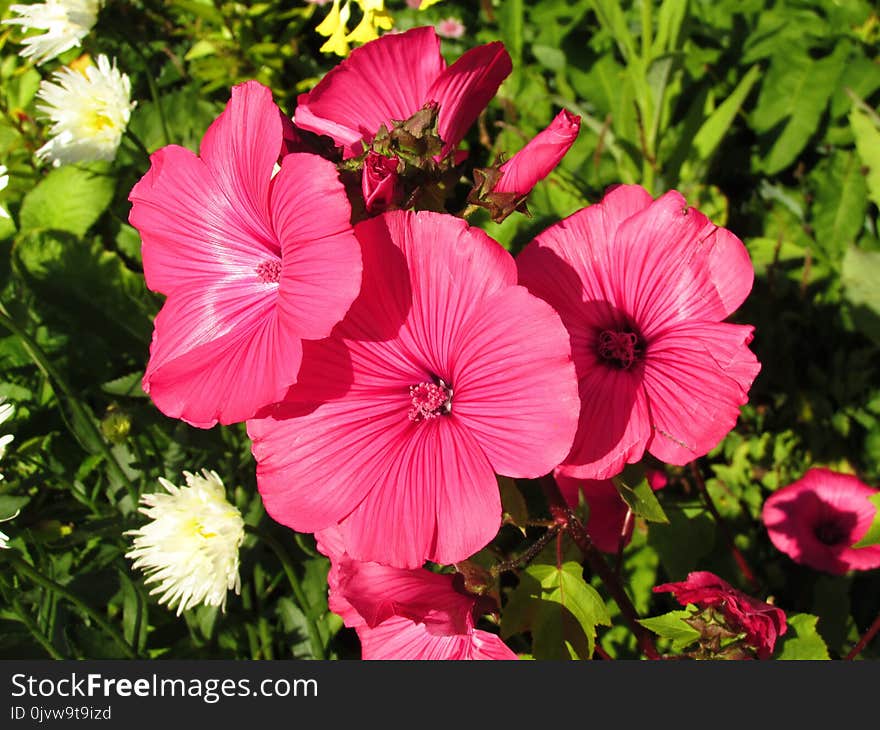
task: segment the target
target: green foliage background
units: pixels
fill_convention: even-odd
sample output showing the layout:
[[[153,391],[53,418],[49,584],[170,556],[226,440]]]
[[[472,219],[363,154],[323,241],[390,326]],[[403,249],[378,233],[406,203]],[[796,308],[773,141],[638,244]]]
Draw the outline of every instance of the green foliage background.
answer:
[[[34,160],[48,130],[35,109],[35,92],[55,63],[36,69],[18,57],[20,34],[6,25],[0,35],[0,162],[10,168],[10,185],[0,196],[13,220],[0,219],[0,394],[15,404],[14,441],[1,465],[0,518],[22,511],[4,527],[13,549],[0,553],[0,657],[346,658],[359,656],[357,640],[326,607],[326,559],[315,552],[312,537],[296,535],[266,518],[255,487],[254,466],[243,425],[201,431],[163,416],[140,390],[154,316],[162,302],[143,285],[138,232],[128,225],[128,192],[149,166],[145,153],[172,142],[197,150],[201,135],[227,102],[231,85],[254,77],[270,87],[285,112],[338,60],[321,54],[314,28],[327,10],[304,2],[109,1],[84,46],[61,57],[106,53],[131,77],[137,106],[116,161],[49,168]],[[530,197],[531,217],[511,216],[503,224],[472,218],[514,253],[548,225],[599,199],[607,185],[638,182],[657,194],[676,187],[693,205],[743,238],[756,267],[756,286],[735,320],[757,327],[753,346],[763,366],[737,427],[700,465],[719,513],[758,576],[762,598],[769,596],[790,615],[790,630],[776,654],[784,658],[841,657],[880,612],[880,570],[834,578],[796,565],[772,547],[759,519],[763,499],[816,464],[853,472],[880,486],[880,241],[876,227],[880,195],[880,19],[875,5],[864,0],[666,0],[659,2],[603,0],[446,0],[422,13],[389,1],[397,29],[457,17],[468,27],[465,36],[442,44],[448,60],[479,43],[503,39],[515,69],[467,139],[475,166],[515,152],[564,106],[582,117],[581,134],[564,162]],[[249,525],[255,528],[242,549],[242,595],[230,597],[226,614],[205,607],[180,617],[156,603],[123,556],[129,545],[123,531],[138,527],[137,497],[202,466],[217,470]],[[611,657],[637,657],[635,641],[604,591],[573,553],[561,562],[550,548],[519,575],[506,575],[497,587],[503,610],[499,630],[515,651],[538,658],[591,657],[596,643]],[[622,561],[622,577],[641,616],[657,616],[677,606],[650,588],[698,569],[713,571],[747,591],[722,534],[694,487],[689,470],[671,470],[669,486],[657,495],[668,522],[639,521]],[[534,484],[521,481],[504,489],[508,525],[475,561],[487,565],[518,553],[540,533],[525,523],[548,515]],[[654,623],[663,651],[686,647],[685,624]],[[880,658],[876,639],[860,656]]]

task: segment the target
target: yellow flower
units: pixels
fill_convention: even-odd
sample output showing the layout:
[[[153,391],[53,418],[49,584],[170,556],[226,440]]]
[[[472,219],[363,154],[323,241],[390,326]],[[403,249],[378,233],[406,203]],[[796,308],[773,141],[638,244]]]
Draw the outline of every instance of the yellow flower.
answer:
[[[362,44],[367,43],[378,38],[378,30],[389,30],[393,24],[393,19],[384,7],[384,0],[356,0],[363,10],[363,16],[360,22],[353,32],[349,34],[346,40],[351,43],[357,43]]]
[[[340,56],[347,56],[349,52],[349,47],[347,39],[348,32],[347,23],[350,17],[350,4],[348,0],[340,8],[340,0],[334,0],[332,8],[322,23],[317,26],[316,30],[320,35],[329,36],[327,41],[321,46],[320,52],[333,53]]]
[[[441,1],[442,0],[421,0],[418,10],[424,10]]]

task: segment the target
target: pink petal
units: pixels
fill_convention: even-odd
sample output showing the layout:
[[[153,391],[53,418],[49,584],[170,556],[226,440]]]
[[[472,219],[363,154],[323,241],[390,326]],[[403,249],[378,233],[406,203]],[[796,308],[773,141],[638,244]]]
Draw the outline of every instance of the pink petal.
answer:
[[[452,344],[455,360],[452,372],[453,393],[452,413],[473,433],[497,473],[509,476],[534,478],[550,472],[569,452],[577,425],[577,414],[580,406],[574,367],[567,334],[559,318],[550,306],[520,286],[507,288],[486,299],[459,331]]]
[[[560,467],[560,472],[567,476],[592,479],[607,479],[620,473],[626,464],[640,461],[651,435],[651,423],[639,371],[620,370],[597,363],[587,370],[578,383],[581,403],[579,424],[572,448]]]
[[[279,287],[279,315],[286,326],[302,338],[317,339],[329,335],[331,330],[344,316],[360,291],[362,266],[360,246],[350,225],[350,208],[344,188],[332,163],[313,155],[293,153],[284,158],[280,172],[273,181],[271,200],[272,220],[281,245],[282,265]]]
[[[386,35],[353,51],[350,56],[325,75],[321,82],[310,92],[300,95],[294,117],[297,126],[308,131],[329,136],[344,149],[345,159],[359,154],[362,139],[370,142],[383,124],[409,118],[425,104],[432,84],[447,66],[440,53],[440,41],[433,28],[421,27],[399,34]]]
[[[752,327],[720,323],[695,323],[677,323],[661,337],[648,343],[644,375],[644,382],[654,430],[648,449],[657,458],[670,464],[683,465],[711,450],[735,425],[741,405],[747,402],[749,387],[760,369],[760,364],[747,346],[752,337]]]
[[[752,287],[754,272],[747,252],[741,241],[726,229],[717,227],[696,209],[688,208],[685,199],[675,191],[670,191],[641,212],[624,221],[619,228],[608,275],[615,284],[618,306],[629,314],[638,325],[643,335],[647,337],[677,323],[696,319],[719,321],[730,315],[745,299]]]
[[[554,119],[549,126],[537,135],[516,154],[501,166],[502,177],[494,187],[492,192],[507,192],[525,195],[540,181],[544,179],[561,161],[572,145],[577,137],[581,119],[566,110],[562,110]]]
[[[425,96],[425,101],[435,101],[439,104],[438,133],[445,144],[443,155],[455,148],[497,91],[502,82],[512,72],[512,61],[502,43],[497,41],[471,49],[438,76]]]
[[[447,564],[463,560],[479,550],[495,537],[501,522],[500,498],[494,474],[483,452],[470,434],[450,417],[410,425],[409,433],[401,439],[396,453],[388,459],[369,494],[352,514],[343,521],[342,525],[349,554],[356,559],[412,568],[420,567],[426,559]],[[459,516],[467,514],[469,518],[464,522]]]
[[[578,507],[580,493],[582,493],[589,509],[588,519],[585,528],[593,542],[601,551],[608,553],[617,553],[628,509],[627,505],[620,496],[612,480],[575,479],[558,472],[555,477],[561,493],[572,508]],[[627,545],[631,536],[631,529],[625,541]]]
[[[276,312],[274,288],[253,277],[247,280],[218,282],[214,287],[180,291],[170,296],[156,318],[149,362],[143,380],[143,387],[160,410],[168,416],[180,418],[196,426],[206,428],[219,421],[225,424],[242,421],[252,416],[260,406],[280,399],[296,375],[302,351],[299,339],[287,335],[280,326]]]
[[[468,634],[435,635],[423,624],[414,623],[405,618],[397,617],[387,621],[372,629],[364,626],[358,630],[362,645],[362,659],[369,660],[508,660],[518,658],[496,635],[480,630],[474,630]]]

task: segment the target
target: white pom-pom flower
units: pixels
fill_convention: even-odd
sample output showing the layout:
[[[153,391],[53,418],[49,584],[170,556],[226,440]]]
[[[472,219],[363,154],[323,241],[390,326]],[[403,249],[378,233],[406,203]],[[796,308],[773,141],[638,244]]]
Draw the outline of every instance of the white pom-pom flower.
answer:
[[[5,398],[0,397],[0,425],[1,425],[11,418],[14,413],[14,406],[11,404],[6,402]],[[8,446],[14,439],[13,435],[9,434],[0,436],[0,460],[5,456],[6,449]],[[2,473],[0,473],[0,480],[4,479]]]
[[[27,37],[21,42],[24,47],[20,52],[21,57],[32,59],[36,64],[41,64],[74,47],[80,46],[83,39],[96,23],[101,4],[100,0],[48,0],[42,3],[12,5],[9,9],[20,17],[3,20],[4,24],[21,26],[24,31],[33,30],[44,30],[44,33]]]
[[[0,165],[0,191],[4,190],[8,185],[9,181],[8,168],[4,165]],[[9,212],[2,206],[0,206],[0,217],[6,218],[10,218]],[[6,419],[1,417],[0,418],[0,424]],[[2,406],[0,406],[0,412],[2,412]],[[2,399],[0,399],[0,404],[2,404]]]
[[[89,65],[82,72],[66,67],[54,73],[51,81],[42,81],[36,96],[42,101],[36,108],[51,121],[50,140],[37,151],[38,158],[56,165],[97,160],[113,160],[135,104],[131,100],[130,78],[119,70],[104,54],[98,56],[97,65]]]
[[[125,533],[134,536],[133,547],[125,556],[134,560],[133,567],[145,571],[147,584],[156,584],[150,594],[161,594],[158,600],[172,608],[177,607],[177,615],[200,604],[225,608],[228,591],[240,592],[239,550],[244,538],[244,522],[238,509],[227,501],[223,483],[215,471],[202,470],[201,474],[184,473],[188,486],[180,487],[160,477],[160,482],[167,492],[142,495],[140,512],[150,518],[150,522],[139,529]]]

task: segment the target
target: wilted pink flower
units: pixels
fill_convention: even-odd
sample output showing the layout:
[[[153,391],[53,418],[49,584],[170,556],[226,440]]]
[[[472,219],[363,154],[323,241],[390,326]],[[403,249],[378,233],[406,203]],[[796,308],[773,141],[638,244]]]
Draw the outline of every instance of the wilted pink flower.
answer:
[[[363,247],[364,283],[360,296],[330,339],[307,344],[299,379],[284,402],[247,424],[257,462],[257,483],[270,516],[295,530],[313,532],[340,522],[351,557],[414,569],[427,559],[448,565],[468,557],[492,539],[500,526],[501,504],[494,472],[515,477],[537,477],[550,471],[568,452],[577,422],[577,389],[567,336],[557,314],[545,303],[516,285],[516,267],[510,255],[487,235],[457,217],[428,212],[393,211],[359,223],[354,230]]]
[[[582,210],[546,230],[524,249],[517,260],[521,283],[554,306],[569,331],[581,396],[580,423],[573,447],[561,467],[570,476],[600,479],[618,474],[626,463],[638,462],[646,449],[663,462],[682,465],[710,451],[733,427],[760,365],[748,347],[754,328],[721,322],[738,307],[751,289],[754,273],[747,251],[739,239],[687,205],[681,195],[673,190],[655,201],[639,186],[617,186],[599,203]]]
[[[537,183],[542,180],[557,166],[573,144],[579,132],[580,118],[563,109],[554,119],[548,127],[538,134],[518,152],[500,167],[502,176],[494,187],[493,192],[527,195]]]
[[[731,629],[745,634],[745,641],[756,650],[759,658],[766,659],[772,654],[777,638],[785,634],[787,630],[786,615],[780,608],[754,598],[736,589],[719,577],[708,571],[689,572],[686,581],[655,586],[653,592],[671,592],[681,605],[694,604],[701,609],[711,607],[722,613]]]
[[[762,517],[774,546],[798,563],[833,574],[843,574],[850,570],[867,570],[880,567],[880,545],[857,548],[851,547],[863,538],[872,525],[877,509],[868,499],[879,492],[863,483],[857,477],[823,468],[812,468],[799,480],[774,492],[764,503]]]
[[[408,570],[384,566],[377,563],[355,561],[346,554],[341,532],[335,527],[317,533],[318,548],[331,559],[329,602],[330,608],[344,619],[345,624],[357,631],[362,645],[362,658],[366,660],[485,660],[518,658],[497,635],[475,628],[475,622],[481,612],[482,600],[457,588],[455,576],[434,573],[422,568]]]
[[[390,206],[398,202],[402,193],[401,186],[397,171],[399,161],[397,157],[386,157],[371,151],[367,156],[364,162],[362,177],[362,190],[368,214],[382,213]]]
[[[387,34],[355,50],[323,78],[312,91],[299,96],[294,121],[302,129],[329,136],[342,148],[345,159],[361,153],[363,143],[370,143],[383,124],[389,126],[392,121],[408,119],[428,103],[435,102],[439,105],[438,132],[445,145],[443,155],[453,150],[488,103],[512,68],[510,57],[500,42],[493,42],[470,50],[448,68],[441,54],[439,37],[432,27],[419,27],[400,34]]]
[[[283,145],[283,118],[268,89],[254,81],[233,87],[231,102],[202,138],[200,156],[173,144],[152,154],[150,169],[132,189],[130,221],[141,234],[144,271],[148,288],[168,296],[157,317],[143,387],[163,413],[202,427],[245,420],[260,407],[280,399],[295,379],[302,351],[301,340],[325,337],[343,316],[359,291],[361,268],[360,251],[349,222],[350,207],[333,163],[308,154],[285,155],[276,178],[271,177]]]
[[[440,21],[436,26],[437,34],[444,38],[455,39],[462,38],[465,33],[466,29],[463,23],[458,18],[450,17]]]

